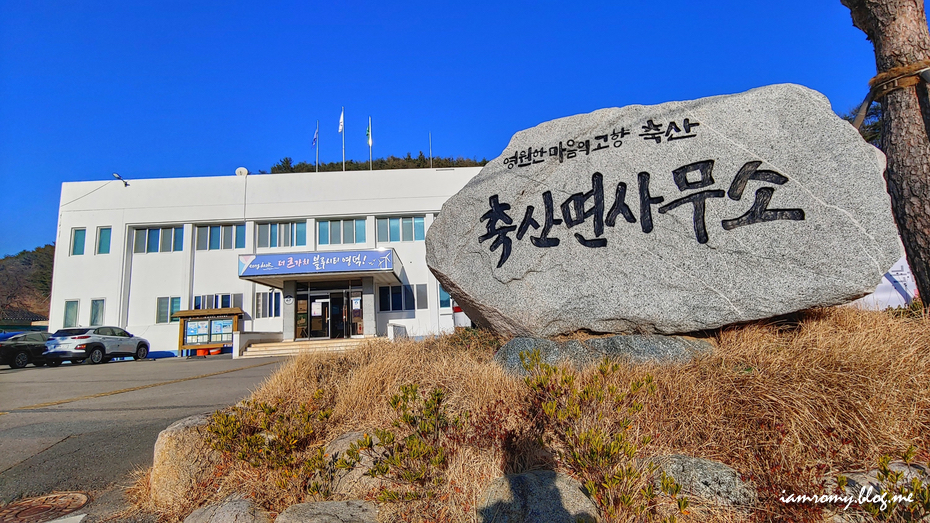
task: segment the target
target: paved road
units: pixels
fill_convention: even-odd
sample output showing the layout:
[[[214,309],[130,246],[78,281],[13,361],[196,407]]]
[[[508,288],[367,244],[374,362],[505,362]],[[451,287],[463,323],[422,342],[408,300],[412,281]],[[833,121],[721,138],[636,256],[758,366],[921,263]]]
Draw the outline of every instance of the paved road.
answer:
[[[194,414],[211,411],[237,402],[260,384],[283,360],[279,358],[234,360],[225,355],[208,358],[173,358],[156,360],[111,362],[100,365],[66,365],[56,368],[30,366],[21,370],[0,369],[0,505],[16,499],[66,490],[90,492],[96,501],[81,510],[90,514],[88,521],[98,521],[121,504],[121,487],[131,484],[132,471],[150,466],[153,459],[153,447],[158,433],[174,421]]]

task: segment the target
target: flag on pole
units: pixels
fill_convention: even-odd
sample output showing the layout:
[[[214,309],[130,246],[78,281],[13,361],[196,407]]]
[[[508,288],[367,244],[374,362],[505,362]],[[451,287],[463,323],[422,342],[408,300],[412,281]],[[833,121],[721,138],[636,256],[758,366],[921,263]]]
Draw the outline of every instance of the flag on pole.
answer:
[[[316,147],[318,140],[318,127],[316,130],[313,138],[311,147],[314,148]]]
[[[343,167],[343,171],[345,171],[345,142],[344,123],[344,105],[342,108],[341,116],[340,114],[339,128],[338,132],[342,135],[342,140],[343,144],[342,145]]]
[[[366,133],[369,149],[369,170],[372,170],[372,148],[371,125],[371,117],[369,117],[369,124]]]

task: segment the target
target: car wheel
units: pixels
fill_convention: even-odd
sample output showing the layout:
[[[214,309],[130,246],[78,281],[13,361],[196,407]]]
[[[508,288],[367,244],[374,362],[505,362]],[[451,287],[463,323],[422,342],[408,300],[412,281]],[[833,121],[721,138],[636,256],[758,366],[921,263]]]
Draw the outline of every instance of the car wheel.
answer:
[[[61,361],[59,360],[52,360],[46,363],[50,367],[57,367],[61,365]]]
[[[139,344],[135,353],[133,357],[136,360],[140,360],[146,358],[148,354],[148,347],[144,344]]]
[[[10,364],[10,368],[18,369],[23,368],[27,366],[29,362],[29,357],[27,352],[22,352],[22,351],[14,354]]]
[[[103,363],[105,359],[105,354],[102,348],[98,347],[93,348],[87,358],[90,364],[96,364]]]

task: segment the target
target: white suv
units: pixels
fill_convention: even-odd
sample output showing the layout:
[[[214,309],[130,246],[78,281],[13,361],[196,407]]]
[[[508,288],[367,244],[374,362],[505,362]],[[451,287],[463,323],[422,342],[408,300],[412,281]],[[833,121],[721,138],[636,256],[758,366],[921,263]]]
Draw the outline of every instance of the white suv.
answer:
[[[63,360],[68,360],[74,363],[80,363],[85,360],[92,364],[103,363],[114,357],[131,356],[135,359],[144,359],[149,353],[149,342],[142,338],[134,336],[119,327],[102,326],[85,328],[68,328],[59,330],[50,336],[46,344],[46,351],[43,356],[50,366],[58,366]]]

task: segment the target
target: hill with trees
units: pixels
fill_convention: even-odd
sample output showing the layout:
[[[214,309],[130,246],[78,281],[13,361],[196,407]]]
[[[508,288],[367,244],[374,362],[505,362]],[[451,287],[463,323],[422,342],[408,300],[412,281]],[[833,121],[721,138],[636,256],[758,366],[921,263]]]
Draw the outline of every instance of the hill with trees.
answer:
[[[55,246],[49,244],[29,251],[23,251],[15,255],[7,255],[0,259],[0,309],[11,309],[16,308],[23,309],[45,316],[49,315],[49,302]]]
[[[439,168],[483,166],[488,163],[487,159],[478,160],[459,157],[433,157],[432,161],[420,151],[418,157],[413,157],[409,152],[403,159],[392,155],[386,158],[373,159],[371,167],[372,170],[429,168]],[[286,157],[271,167],[271,173],[315,172],[317,169],[313,162],[302,162],[294,163],[291,157]],[[369,170],[369,161],[345,160],[345,171],[364,170]],[[343,171],[343,163],[340,161],[319,164],[319,172]],[[259,172],[265,174],[264,170]]]

